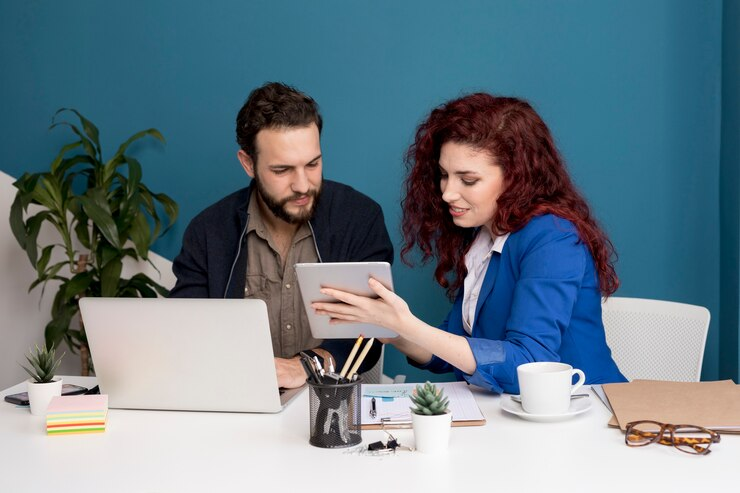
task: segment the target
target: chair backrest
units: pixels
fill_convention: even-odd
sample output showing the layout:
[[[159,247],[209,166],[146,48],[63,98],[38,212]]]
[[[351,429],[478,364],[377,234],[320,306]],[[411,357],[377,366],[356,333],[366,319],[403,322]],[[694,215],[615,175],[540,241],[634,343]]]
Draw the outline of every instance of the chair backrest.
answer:
[[[613,358],[622,372],[629,380],[642,379],[677,381],[699,381],[700,377],[707,334],[711,314],[705,307],[666,301],[632,298],[609,297],[602,305],[602,315],[608,344],[612,351]]]
[[[383,383],[382,379],[384,362],[384,354],[385,344],[381,348],[381,354],[379,359],[377,363],[371,368],[367,371],[362,374],[362,379],[363,383],[368,384],[378,384]]]

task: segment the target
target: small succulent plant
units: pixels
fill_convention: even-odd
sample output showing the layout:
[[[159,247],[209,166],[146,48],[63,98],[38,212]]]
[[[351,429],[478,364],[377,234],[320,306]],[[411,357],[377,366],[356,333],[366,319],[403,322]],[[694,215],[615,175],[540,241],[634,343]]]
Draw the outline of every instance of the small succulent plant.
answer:
[[[440,415],[448,412],[448,399],[444,394],[443,389],[437,389],[437,386],[428,381],[423,385],[417,385],[410,398],[415,407],[410,408],[413,413],[421,415]]]
[[[48,383],[52,381],[64,355],[55,360],[55,347],[48,348],[44,345],[41,349],[37,344],[34,351],[30,350],[26,358],[30,364],[31,368],[21,364],[21,367],[34,379],[36,383]]]

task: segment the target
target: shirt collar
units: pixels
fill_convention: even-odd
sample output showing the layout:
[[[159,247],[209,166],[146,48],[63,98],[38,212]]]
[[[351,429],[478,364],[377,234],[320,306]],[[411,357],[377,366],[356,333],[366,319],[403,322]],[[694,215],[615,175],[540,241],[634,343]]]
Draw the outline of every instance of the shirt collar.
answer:
[[[505,243],[510,235],[510,233],[506,233],[506,234],[493,237],[493,245],[490,251],[494,251],[500,254],[502,253]]]
[[[267,228],[262,215],[258,202],[256,189],[250,196],[249,203],[247,209],[249,220],[247,229],[247,233],[254,232],[263,239],[267,239],[268,235]],[[311,236],[312,232],[306,221],[300,225],[293,238],[293,244],[307,237]]]

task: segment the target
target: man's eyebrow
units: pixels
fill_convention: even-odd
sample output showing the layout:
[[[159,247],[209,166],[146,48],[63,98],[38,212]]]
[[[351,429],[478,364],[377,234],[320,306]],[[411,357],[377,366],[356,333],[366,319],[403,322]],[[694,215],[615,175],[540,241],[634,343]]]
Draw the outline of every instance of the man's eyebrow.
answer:
[[[320,159],[321,159],[322,155],[323,154],[320,154],[318,155],[312,159],[307,163],[305,164],[310,164],[314,163]]]
[[[272,169],[279,168],[293,168],[296,166],[292,164],[271,164],[267,166]],[[306,163],[305,162],[306,165],[315,163],[317,161],[322,158],[322,154],[320,154],[315,157]]]

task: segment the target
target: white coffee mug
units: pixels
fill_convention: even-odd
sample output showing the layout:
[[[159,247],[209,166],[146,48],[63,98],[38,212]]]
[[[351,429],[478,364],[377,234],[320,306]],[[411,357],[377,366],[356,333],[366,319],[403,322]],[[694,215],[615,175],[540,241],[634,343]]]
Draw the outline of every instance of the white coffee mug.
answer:
[[[571,365],[555,362],[534,362],[520,365],[517,369],[520,391],[521,404],[524,411],[531,414],[548,415],[556,415],[566,413],[570,407],[571,395],[585,383],[585,373],[579,369],[574,369]],[[572,378],[575,373],[580,376],[576,383],[572,385]]]

